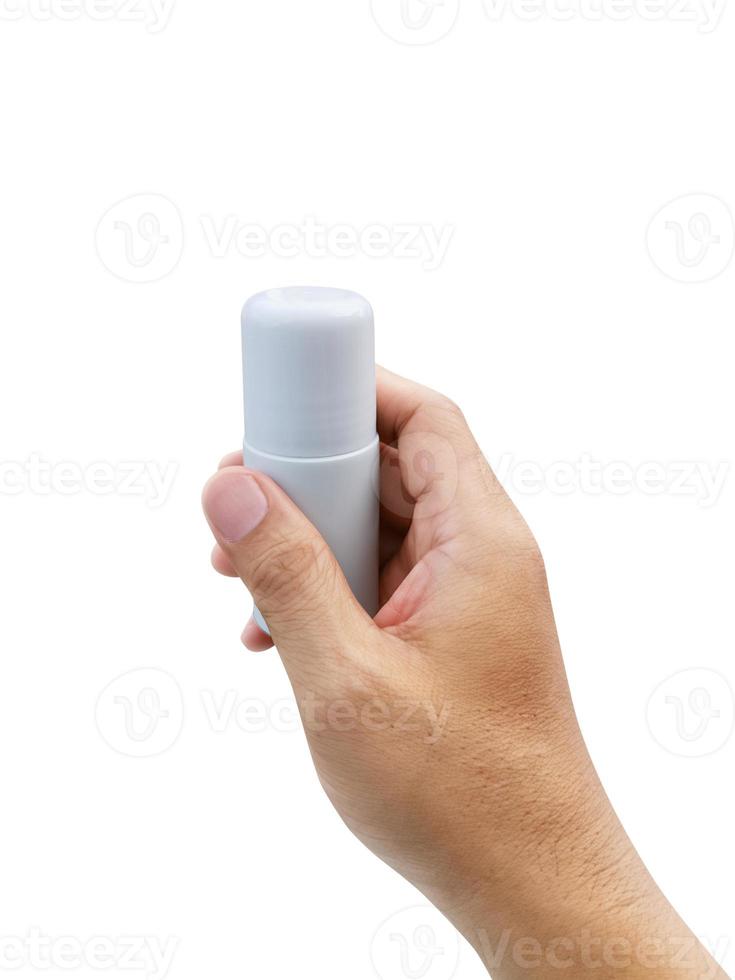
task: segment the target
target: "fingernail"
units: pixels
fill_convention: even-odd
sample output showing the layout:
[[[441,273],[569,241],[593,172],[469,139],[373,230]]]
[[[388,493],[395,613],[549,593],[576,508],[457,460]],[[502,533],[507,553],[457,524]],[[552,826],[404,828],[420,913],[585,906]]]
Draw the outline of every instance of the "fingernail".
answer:
[[[215,478],[205,491],[204,500],[204,508],[209,520],[222,538],[231,543],[240,541],[254,530],[261,522],[266,515],[268,508],[267,500],[254,478],[244,473],[229,472]]]

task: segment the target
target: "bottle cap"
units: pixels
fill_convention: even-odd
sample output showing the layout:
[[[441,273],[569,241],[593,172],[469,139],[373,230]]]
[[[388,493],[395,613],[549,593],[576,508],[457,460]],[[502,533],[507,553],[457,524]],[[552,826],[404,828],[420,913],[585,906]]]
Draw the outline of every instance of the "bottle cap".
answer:
[[[310,458],[342,455],[369,447],[376,437],[376,392],[373,312],[368,302],[359,294],[346,290],[315,287],[294,287],[264,291],[247,300],[242,315],[245,421],[246,443],[263,453],[294,458]]]

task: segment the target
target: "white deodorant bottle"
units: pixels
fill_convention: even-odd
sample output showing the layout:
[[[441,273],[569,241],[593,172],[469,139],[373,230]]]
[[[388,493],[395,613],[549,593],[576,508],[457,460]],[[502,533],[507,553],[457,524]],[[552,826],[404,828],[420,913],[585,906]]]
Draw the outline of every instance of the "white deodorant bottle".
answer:
[[[372,617],[378,610],[378,493],[379,441],[376,430],[376,392],[373,312],[367,300],[355,293],[340,289],[299,287],[270,290],[253,296],[244,306],[242,318],[245,424],[244,461],[247,467],[263,472],[277,482],[322,534],[338,561],[356,598]],[[267,632],[267,625],[257,609],[253,612],[258,625]]]

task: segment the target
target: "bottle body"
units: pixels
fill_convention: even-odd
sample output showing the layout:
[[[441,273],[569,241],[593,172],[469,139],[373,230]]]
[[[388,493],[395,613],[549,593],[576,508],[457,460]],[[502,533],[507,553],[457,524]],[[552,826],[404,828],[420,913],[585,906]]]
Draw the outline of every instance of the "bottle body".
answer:
[[[379,517],[379,440],[377,436],[371,444],[354,452],[336,456],[292,458],[263,452],[244,441],[244,462],[246,466],[264,473],[280,486],[319,531],[333,552],[356,598],[370,616],[374,616],[379,608],[378,585],[379,564],[378,541]],[[253,614],[259,626],[268,633],[267,624],[256,608]]]

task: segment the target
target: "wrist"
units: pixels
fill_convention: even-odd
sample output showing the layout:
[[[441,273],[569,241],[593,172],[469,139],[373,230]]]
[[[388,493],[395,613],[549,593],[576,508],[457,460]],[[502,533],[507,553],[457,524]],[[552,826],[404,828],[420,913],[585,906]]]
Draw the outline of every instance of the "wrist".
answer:
[[[472,899],[454,913],[458,926],[477,952],[494,980],[546,980],[557,975],[569,980],[616,979],[630,980],[721,980],[726,976],[678,916],[656,885],[622,827],[603,791],[593,799],[589,799],[576,825],[568,824],[565,836],[550,826],[548,836],[527,846],[522,855],[515,854],[494,878],[487,877]]]
[[[492,834],[485,834],[475,813],[456,821],[452,858],[456,888],[445,889],[438,904],[474,947],[494,980],[538,980],[558,976],[571,980],[620,978],[626,980],[717,980],[726,977],[666,901],[637,854],[604,791],[580,738],[577,751],[566,748],[566,772],[549,763],[539,764],[532,785],[534,796],[518,807],[519,794],[509,785],[507,797],[516,801],[499,834],[498,806],[492,819]],[[518,777],[528,785],[527,773]]]

